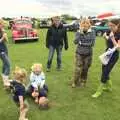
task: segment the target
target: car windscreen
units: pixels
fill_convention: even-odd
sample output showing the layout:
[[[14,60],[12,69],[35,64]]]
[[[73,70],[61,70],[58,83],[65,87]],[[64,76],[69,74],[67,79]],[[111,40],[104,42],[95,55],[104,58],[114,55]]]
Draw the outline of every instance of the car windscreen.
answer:
[[[16,19],[15,24],[19,25],[32,24],[32,22],[28,20],[17,20]]]

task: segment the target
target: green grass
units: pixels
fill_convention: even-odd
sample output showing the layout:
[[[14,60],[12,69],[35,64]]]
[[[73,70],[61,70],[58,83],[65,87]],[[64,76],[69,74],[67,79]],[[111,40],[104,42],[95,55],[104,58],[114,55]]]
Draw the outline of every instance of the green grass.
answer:
[[[50,73],[46,73],[46,65],[48,54],[48,49],[45,48],[45,42],[46,30],[39,30],[40,35],[40,39],[39,42],[30,43],[14,44],[11,42],[11,38],[10,33],[8,30],[9,40],[8,48],[9,50],[9,54],[11,62],[11,69],[13,70],[16,65],[22,67],[26,68],[28,72],[29,75],[30,71],[30,68],[33,63],[38,62],[42,63],[44,67],[44,70],[46,74],[46,83],[48,84],[50,92],[49,93],[49,98],[51,102],[52,106],[51,107],[48,111],[43,111],[39,110],[37,106],[29,99],[30,109],[28,114],[28,118],[31,120],[119,120],[120,118],[120,113],[119,115],[120,107],[120,80],[119,76],[120,70],[120,60],[117,64],[113,70],[111,74],[111,78],[113,82],[113,87],[114,87],[112,92],[104,92],[104,93],[100,98],[96,99],[91,98],[91,96],[95,91],[99,83],[100,78],[101,74],[101,64],[98,58],[99,55],[104,52],[105,46],[104,41],[101,37],[96,39],[96,44],[94,48],[93,64],[92,65],[89,71],[89,75],[88,79],[87,86],[86,88],[80,88],[72,89],[68,84],[72,76],[73,72],[74,65],[75,45],[73,44],[74,34],[75,33],[70,32],[68,33],[69,39],[69,50],[67,51],[66,52],[63,48],[62,64],[63,62],[63,71],[60,72],[56,71],[56,56],[55,54],[52,66],[52,69]],[[18,118],[18,113],[16,105],[14,103],[11,98],[10,94],[8,94],[3,88],[2,81],[0,78],[0,120],[17,120]],[[0,63],[0,69],[1,67],[2,63],[1,65]]]

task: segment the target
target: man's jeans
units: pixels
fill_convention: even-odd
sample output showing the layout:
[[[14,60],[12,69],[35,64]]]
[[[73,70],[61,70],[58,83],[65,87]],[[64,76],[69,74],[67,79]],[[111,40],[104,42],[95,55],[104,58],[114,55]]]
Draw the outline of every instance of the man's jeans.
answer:
[[[10,62],[8,56],[6,52],[1,52],[0,55],[0,57],[3,63],[2,71],[2,75],[3,74],[7,76],[10,74]]]
[[[54,54],[54,53],[56,49],[57,57],[57,68],[61,68],[61,58],[62,50],[62,46],[59,46],[55,48],[53,46],[49,46],[49,53],[48,57],[47,68],[51,68],[52,61]]]

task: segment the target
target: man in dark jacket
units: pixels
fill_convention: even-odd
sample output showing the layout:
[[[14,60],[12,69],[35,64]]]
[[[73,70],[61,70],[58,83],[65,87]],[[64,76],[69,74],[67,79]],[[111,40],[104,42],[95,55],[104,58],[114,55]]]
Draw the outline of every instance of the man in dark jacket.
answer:
[[[56,16],[51,19],[52,21],[52,26],[48,29],[46,39],[46,46],[49,50],[49,52],[47,64],[47,70],[49,73],[51,66],[54,53],[55,49],[57,53],[57,70],[61,70],[61,57],[63,45],[64,45],[65,50],[69,49],[68,48],[68,40],[66,30],[60,22],[60,18],[57,16]]]

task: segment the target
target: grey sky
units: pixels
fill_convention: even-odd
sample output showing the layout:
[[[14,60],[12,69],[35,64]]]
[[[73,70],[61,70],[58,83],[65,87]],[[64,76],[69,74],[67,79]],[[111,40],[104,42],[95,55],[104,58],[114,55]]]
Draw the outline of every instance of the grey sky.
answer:
[[[84,16],[95,15],[106,12],[113,12],[118,14],[120,13],[120,9],[119,4],[120,6],[120,0],[0,0],[0,1],[2,4],[0,6],[0,16],[18,16],[22,15],[29,16],[40,17],[56,15],[65,14],[69,14],[77,16],[84,15]]]

